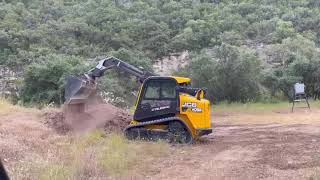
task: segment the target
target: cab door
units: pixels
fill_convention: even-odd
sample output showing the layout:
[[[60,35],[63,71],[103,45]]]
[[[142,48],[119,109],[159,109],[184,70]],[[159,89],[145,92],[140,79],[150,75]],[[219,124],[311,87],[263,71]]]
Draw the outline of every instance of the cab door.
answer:
[[[136,110],[133,118],[137,121],[147,121],[167,117],[174,116],[177,111],[179,103],[178,102],[178,94],[176,89],[177,83],[175,79],[171,78],[162,78],[159,77],[155,78],[151,78],[146,80],[141,91],[139,101],[137,105]]]

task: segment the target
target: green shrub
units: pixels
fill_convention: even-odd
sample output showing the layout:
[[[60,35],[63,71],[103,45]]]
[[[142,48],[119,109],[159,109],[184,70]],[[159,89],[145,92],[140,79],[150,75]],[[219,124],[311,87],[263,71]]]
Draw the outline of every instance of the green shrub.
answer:
[[[319,97],[320,91],[318,60],[320,39],[318,26],[319,22],[318,4],[317,0],[293,1],[283,1],[257,0],[236,2],[232,1],[215,1],[211,0],[201,1],[186,0],[182,1],[156,1],[152,0],[140,1],[113,1],[109,0],[65,2],[61,0],[47,0],[43,1],[35,0],[9,0],[0,2],[0,65],[4,65],[20,72],[25,71],[26,81],[20,97],[14,99],[21,100],[24,104],[31,103],[47,104],[52,102],[61,103],[61,86],[64,72],[70,71],[69,58],[79,59],[79,63],[98,56],[113,55],[133,64],[145,67],[151,67],[153,60],[178,52],[189,50],[198,53],[206,49],[216,49],[210,57],[211,61],[207,67],[201,62],[203,70],[216,70],[216,75],[209,71],[207,76],[216,77],[207,79],[204,73],[195,76],[196,71],[192,72],[194,77],[201,76],[204,82],[199,84],[207,86],[209,82],[209,90],[212,94],[211,99],[215,96],[220,100],[239,101],[246,101],[251,100],[258,95],[257,76],[251,76],[256,71],[251,66],[249,72],[232,72],[236,77],[227,77],[229,72],[220,73],[223,69],[227,71],[240,65],[238,69],[248,68],[256,59],[279,64],[284,68],[283,75],[271,74],[263,77],[262,85],[269,88],[265,83],[270,84],[269,80],[275,78],[277,82],[273,83],[268,91],[273,94],[280,91],[288,97],[293,81],[302,80],[307,84],[309,94],[315,97]],[[134,79],[129,77],[124,73],[110,72],[107,78],[102,78],[100,89],[118,98],[113,103],[122,106],[128,106],[133,100],[132,92],[136,90],[138,86]],[[296,61],[313,61],[306,67],[302,64],[295,64],[296,68],[288,67]],[[36,75],[37,71],[44,71],[54,75],[44,78]],[[308,68],[312,76],[300,74],[301,67],[306,73]],[[40,67],[46,65],[62,69],[53,71],[49,68]],[[201,61],[205,54],[198,57],[191,57],[195,61]],[[240,46],[246,46],[255,52],[250,51]],[[230,80],[241,80],[242,82],[234,82]],[[228,56],[223,56],[223,50]],[[73,69],[83,69],[82,66]],[[229,87],[229,83],[236,84]],[[238,83],[244,85],[239,88]],[[220,60],[215,63],[213,59]],[[271,73],[278,70],[274,68]],[[232,45],[228,47],[224,43]],[[58,60],[60,62],[48,62]]]
[[[66,76],[70,74],[75,73],[85,72],[85,69],[90,69],[78,58],[73,56],[53,55],[38,57],[35,62],[26,67],[23,78],[23,85],[20,94],[20,100],[25,104],[45,104],[54,103],[59,104],[63,102],[63,96],[65,81]]]
[[[316,98],[320,98],[320,80],[319,76],[320,68],[319,64],[320,62],[319,60],[313,60],[299,59],[301,60],[296,60],[291,63],[286,67],[281,67],[269,69],[265,70],[262,74],[261,83],[270,90],[272,96],[274,96],[277,92],[281,91],[287,98],[292,99],[293,91],[293,85],[298,82],[303,82],[306,86],[306,91],[309,96]]]
[[[231,102],[239,101],[246,102],[255,99],[259,92],[260,61],[254,53],[245,48],[240,48],[230,45],[224,44],[218,48],[217,46],[212,55],[207,55],[208,53],[204,51],[200,54],[193,54],[192,59],[187,71],[192,78],[195,86],[208,88],[208,95],[210,99],[220,101],[225,100]]]

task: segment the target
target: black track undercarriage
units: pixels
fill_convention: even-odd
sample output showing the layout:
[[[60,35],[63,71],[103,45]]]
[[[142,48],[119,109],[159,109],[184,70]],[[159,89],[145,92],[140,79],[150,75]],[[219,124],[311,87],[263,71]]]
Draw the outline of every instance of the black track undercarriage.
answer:
[[[169,118],[165,118],[146,122],[138,123],[139,124],[129,125],[124,131],[124,133],[127,138],[131,140],[137,139],[148,140],[165,140],[171,143],[176,143],[187,144],[192,143],[193,139],[190,131],[182,120],[176,117],[171,117]],[[164,129],[150,129],[145,127],[145,126],[150,125],[160,125],[162,124],[166,124],[168,128]]]

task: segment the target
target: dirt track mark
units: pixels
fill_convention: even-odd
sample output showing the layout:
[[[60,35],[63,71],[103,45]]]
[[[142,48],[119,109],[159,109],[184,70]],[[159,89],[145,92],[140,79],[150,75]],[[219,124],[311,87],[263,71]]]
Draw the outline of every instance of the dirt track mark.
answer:
[[[306,130],[310,129],[310,125],[291,125],[287,126],[275,125],[270,126],[261,125],[257,126],[239,126],[236,129],[231,129],[228,136],[219,136],[219,132],[217,132],[216,136],[209,139],[213,139],[213,144],[227,144],[231,147],[235,146],[239,146],[250,149],[260,149],[259,153],[256,155],[257,159],[257,164],[262,164],[282,170],[307,168],[320,166],[320,162],[315,157],[318,152],[319,154],[320,144],[320,133],[312,134],[308,131],[302,132],[292,131],[295,129]],[[232,127],[236,127],[238,126],[221,126],[217,128],[223,133],[225,128]],[[314,126],[313,129],[320,129],[320,126]]]
[[[201,139],[198,143],[192,146],[182,146],[174,147],[176,152],[175,156],[171,156],[169,160],[164,160],[159,168],[162,171],[158,174],[151,176],[151,179],[179,179],[262,179],[301,179],[309,177],[310,171],[317,167],[320,167],[320,161],[317,157],[320,153],[320,133],[316,133],[320,130],[320,125],[291,125],[270,124],[266,125],[213,125],[215,132],[211,135]]]

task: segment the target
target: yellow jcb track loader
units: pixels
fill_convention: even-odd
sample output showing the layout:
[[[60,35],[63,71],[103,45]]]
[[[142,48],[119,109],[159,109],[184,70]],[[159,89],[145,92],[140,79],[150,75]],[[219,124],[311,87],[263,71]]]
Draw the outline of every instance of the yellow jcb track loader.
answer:
[[[102,76],[106,70],[113,68],[119,69],[137,77],[142,84],[136,102],[134,116],[130,124],[124,130],[125,136],[129,139],[164,139],[174,143],[189,143],[201,136],[212,133],[210,117],[210,102],[205,97],[205,90],[200,88],[192,88],[190,84],[190,79],[185,77],[167,76],[160,76],[140,68],[133,66],[114,57],[110,57],[100,61],[96,67],[87,73],[80,76],[70,75],[67,79],[65,90],[65,104],[74,105],[78,105],[86,101],[96,90],[96,84],[95,79]]]

